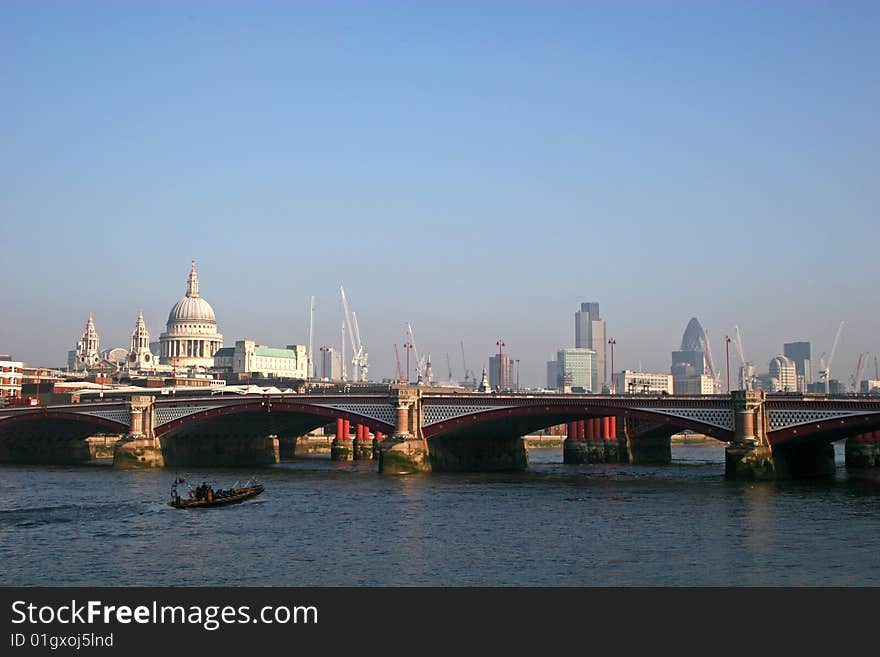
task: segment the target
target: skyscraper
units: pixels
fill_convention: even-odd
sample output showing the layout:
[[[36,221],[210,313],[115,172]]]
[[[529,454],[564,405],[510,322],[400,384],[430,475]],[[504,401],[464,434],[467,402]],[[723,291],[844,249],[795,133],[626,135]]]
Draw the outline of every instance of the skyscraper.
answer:
[[[607,380],[606,357],[606,332],[605,321],[600,318],[598,302],[581,303],[581,310],[575,313],[575,348],[590,349],[596,352],[591,388],[593,392],[601,393]]]
[[[808,384],[813,383],[811,357],[811,342],[803,342],[784,343],[784,356],[794,361],[798,377],[803,377],[804,390]]]
[[[513,358],[507,354],[502,354],[499,367],[499,355],[497,354],[489,357],[489,383],[492,389],[498,389],[511,390],[515,388],[516,382],[516,372]],[[504,378],[502,382],[499,378],[499,375]]]

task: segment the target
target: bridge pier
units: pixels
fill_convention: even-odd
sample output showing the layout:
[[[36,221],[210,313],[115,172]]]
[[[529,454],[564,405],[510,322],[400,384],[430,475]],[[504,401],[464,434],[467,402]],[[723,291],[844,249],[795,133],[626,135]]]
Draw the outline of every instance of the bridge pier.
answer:
[[[353,441],[352,452],[354,460],[372,460],[373,456],[373,441],[370,437],[369,427],[359,423],[356,426],[356,439]]]
[[[164,467],[165,461],[160,441],[154,436],[153,430],[154,414],[154,397],[143,395],[131,396],[129,403],[131,422],[129,434],[121,438],[114,448],[113,457],[113,467],[123,469]]]
[[[568,422],[568,435],[563,444],[563,462],[567,464],[602,463],[620,463],[620,452],[617,435],[617,416],[606,416]]]
[[[166,463],[159,439],[148,438],[143,435],[130,435],[125,436],[116,444],[113,454],[113,467],[120,469],[134,469],[164,467]]]
[[[860,469],[880,467],[880,431],[872,431],[847,438],[845,445],[845,464],[847,469]]]
[[[351,461],[354,457],[353,443],[350,437],[350,421],[345,419],[337,419],[336,435],[331,446],[331,460],[336,461]]]
[[[766,393],[759,391],[732,391],[731,396],[734,412],[734,439],[725,450],[725,478],[729,480],[753,481],[760,480],[771,480],[777,478],[776,462],[766,434],[767,421],[764,406]]]
[[[567,422],[567,436],[563,443],[563,463],[568,464],[581,464],[589,462],[588,457],[586,442],[584,438],[584,421]]]
[[[412,390],[405,387],[394,387],[391,392],[396,395],[396,417],[394,434],[381,441],[379,453],[379,472],[389,474],[406,474],[431,471],[430,455],[427,443],[421,431],[422,422],[421,413],[420,394],[418,390]]]

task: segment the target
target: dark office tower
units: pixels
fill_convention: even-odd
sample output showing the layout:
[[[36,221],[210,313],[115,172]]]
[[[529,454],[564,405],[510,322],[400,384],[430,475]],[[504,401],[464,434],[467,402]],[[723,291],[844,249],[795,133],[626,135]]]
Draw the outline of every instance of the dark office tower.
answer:
[[[798,376],[803,377],[805,385],[813,382],[811,358],[811,342],[794,342],[784,344],[784,355],[794,361]]]
[[[694,317],[689,322],[683,335],[680,351],[672,351],[672,361],[671,372],[673,376],[682,377],[708,375],[714,378],[715,374],[707,335],[698,320]]]
[[[575,313],[575,348],[593,349],[596,353],[596,364],[592,386],[594,392],[602,392],[607,381],[606,354],[607,347],[605,321],[600,319],[598,302],[581,303],[581,310]]]

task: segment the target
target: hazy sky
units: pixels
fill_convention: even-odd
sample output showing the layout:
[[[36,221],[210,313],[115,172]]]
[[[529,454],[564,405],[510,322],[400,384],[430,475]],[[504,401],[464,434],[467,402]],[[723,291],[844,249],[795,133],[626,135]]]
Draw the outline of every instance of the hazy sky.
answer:
[[[829,350],[839,320],[847,320],[832,375],[848,380],[860,352],[880,353],[877,296],[880,204],[880,3],[872,2],[304,2],[6,2],[0,3],[0,213],[3,227],[0,350],[28,361],[61,366],[93,311],[103,347],[126,346],[140,307],[156,340],[175,301],[184,294],[190,259],[198,260],[202,294],[214,306],[227,346],[244,337],[274,346],[307,342],[309,295],[317,296],[315,345],[339,343],[339,284],[345,285],[377,378],[394,375],[393,347],[411,320],[420,352],[432,352],[435,372],[445,378],[448,351],[456,378],[462,375],[459,341],[464,340],[470,369],[484,365],[501,336],[521,365],[521,384],[544,384],[545,362],[558,347],[573,344],[574,314],[581,301],[598,301],[616,345],[616,366],[665,372],[691,315],[709,330],[717,363],[724,360],[723,335],[741,326],[747,356],[761,371],[787,340],[812,339],[815,357]]]

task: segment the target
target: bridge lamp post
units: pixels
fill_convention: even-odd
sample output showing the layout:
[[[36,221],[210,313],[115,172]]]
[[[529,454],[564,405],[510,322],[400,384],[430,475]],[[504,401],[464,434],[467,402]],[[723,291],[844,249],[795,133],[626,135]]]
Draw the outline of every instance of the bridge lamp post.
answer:
[[[403,346],[406,351],[406,384],[409,385],[410,381],[410,352],[413,347],[412,343],[406,342]]]
[[[616,340],[613,338],[611,338],[607,341],[611,348],[611,371],[612,376],[610,388],[610,392],[612,395],[615,394],[614,369],[614,347],[616,344]]]
[[[726,354],[726,368],[727,390],[728,396],[731,392],[730,379],[730,357],[729,350],[731,339],[729,336],[725,336]]]
[[[499,339],[496,344],[499,348],[499,392],[503,390],[504,385],[503,376],[503,360],[502,356],[503,354],[502,350],[505,345],[503,339]]]

